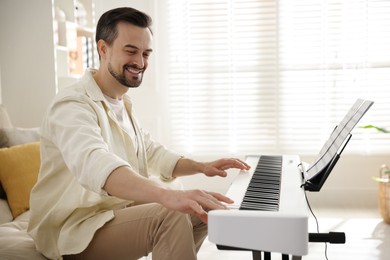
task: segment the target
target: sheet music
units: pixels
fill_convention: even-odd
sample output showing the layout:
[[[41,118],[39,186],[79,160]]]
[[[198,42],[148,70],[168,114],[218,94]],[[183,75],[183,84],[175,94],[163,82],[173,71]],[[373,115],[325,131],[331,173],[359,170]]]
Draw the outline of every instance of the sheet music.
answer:
[[[374,102],[367,100],[358,99],[354,104],[347,114],[340,123],[335,129],[330,136],[330,137],[324,145],[316,159],[314,163],[310,165],[307,171],[309,179],[313,177],[327,166],[331,161],[337,153],[350,133],[362,117],[371,106]]]

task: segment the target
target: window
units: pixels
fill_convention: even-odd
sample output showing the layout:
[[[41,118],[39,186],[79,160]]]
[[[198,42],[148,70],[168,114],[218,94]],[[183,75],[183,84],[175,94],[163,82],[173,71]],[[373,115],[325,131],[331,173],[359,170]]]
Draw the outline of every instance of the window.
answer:
[[[170,0],[164,2],[166,16],[159,21],[161,30],[166,36],[168,67],[167,88],[168,98],[170,147],[188,154],[217,155],[229,153],[235,155],[275,153],[317,154],[335,126],[358,98],[371,99],[376,102],[359,124],[375,124],[384,127],[390,127],[390,36],[390,1],[350,0],[294,0]],[[354,153],[381,153],[390,151],[390,136],[356,128],[346,151]]]

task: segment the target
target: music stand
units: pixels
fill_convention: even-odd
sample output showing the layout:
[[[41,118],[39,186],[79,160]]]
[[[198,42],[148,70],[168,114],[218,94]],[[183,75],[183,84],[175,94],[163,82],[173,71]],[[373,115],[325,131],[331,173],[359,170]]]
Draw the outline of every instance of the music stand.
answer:
[[[305,190],[319,192],[339,159],[341,154],[352,136],[351,132],[359,121],[372,105],[375,102],[367,100],[357,99],[357,100],[340,123],[334,130],[327,141],[322,148],[317,158],[306,171],[303,165],[300,165],[302,174],[304,178],[304,182],[303,186]]]

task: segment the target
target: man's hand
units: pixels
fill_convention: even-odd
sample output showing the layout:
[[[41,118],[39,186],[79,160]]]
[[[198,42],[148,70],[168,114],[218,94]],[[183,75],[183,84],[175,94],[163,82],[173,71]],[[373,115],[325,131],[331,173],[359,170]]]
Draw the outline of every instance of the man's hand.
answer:
[[[204,222],[207,223],[207,211],[217,209],[226,209],[225,203],[230,204],[234,202],[222,194],[200,190],[173,190],[166,187],[140,175],[133,171],[132,168],[123,165],[112,172],[107,179],[103,189],[109,194],[126,200],[146,203],[155,202],[162,204],[166,208],[197,216]]]
[[[179,190],[164,190],[159,200],[162,205],[169,209],[176,210],[188,214],[196,215],[205,223],[207,223],[207,211],[219,209],[228,209],[223,203],[231,204],[233,201],[227,197],[221,194],[213,192],[209,192],[201,190],[187,190],[183,191]],[[250,166],[241,160],[234,158],[219,159],[219,160],[204,163],[185,158],[181,158],[177,163],[172,174],[173,177],[185,176],[198,173],[202,173],[210,177],[215,176],[219,176],[223,177],[227,176],[226,170],[233,168],[243,170],[249,170]]]
[[[226,170],[233,168],[244,170],[249,170],[250,166],[244,162],[239,159],[233,158],[226,158],[217,160],[210,162],[199,162],[183,157],[177,163],[172,174],[173,177],[187,176],[193,174],[202,173],[209,177],[216,176],[226,177],[227,175]]]
[[[227,175],[226,169],[227,170],[233,168],[239,169],[242,170],[249,170],[250,166],[243,161],[240,160],[235,158],[229,158],[227,159],[221,159],[211,162],[205,163],[205,168],[204,166],[203,173],[207,176],[211,177],[213,176],[217,176],[226,177]]]
[[[209,192],[200,190],[165,190],[164,194],[161,199],[161,204],[169,209],[176,210],[184,213],[198,216],[202,222],[207,223],[207,211],[217,209],[227,209],[223,203],[231,204],[233,201],[227,197],[221,194],[213,192]]]

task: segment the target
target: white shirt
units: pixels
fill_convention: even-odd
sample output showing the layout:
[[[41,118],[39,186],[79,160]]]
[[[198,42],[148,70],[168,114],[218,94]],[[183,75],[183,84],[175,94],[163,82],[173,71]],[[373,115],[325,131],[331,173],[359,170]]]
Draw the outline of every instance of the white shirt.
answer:
[[[119,125],[121,126],[122,130],[123,130],[129,135],[133,142],[136,153],[138,153],[138,144],[136,136],[136,133],[134,129],[134,126],[125,108],[124,102],[123,99],[118,100],[110,97],[106,95],[104,95],[105,98],[109,104],[115,115]]]

